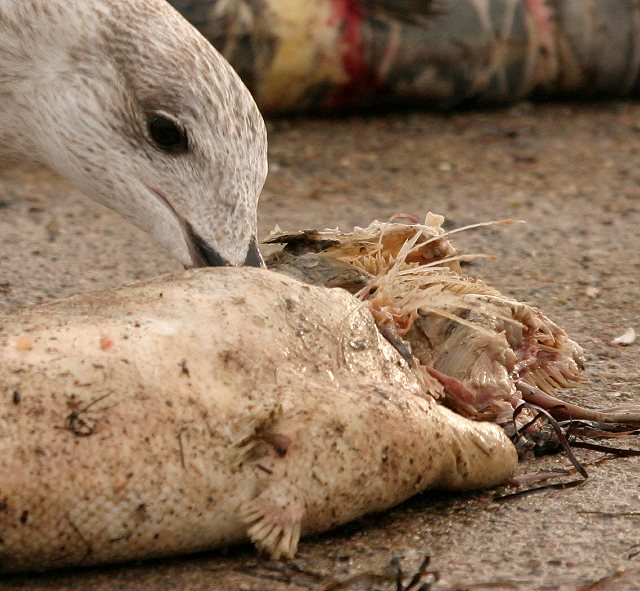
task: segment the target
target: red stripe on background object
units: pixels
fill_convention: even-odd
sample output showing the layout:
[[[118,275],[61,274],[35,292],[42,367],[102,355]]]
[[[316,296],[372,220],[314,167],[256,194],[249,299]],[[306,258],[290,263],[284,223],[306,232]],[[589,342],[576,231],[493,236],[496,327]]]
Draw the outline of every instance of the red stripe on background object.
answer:
[[[341,32],[342,50],[342,63],[349,80],[333,94],[330,102],[334,105],[354,104],[359,96],[368,93],[379,85],[375,75],[364,61],[363,56],[362,24],[364,20],[364,15],[358,0],[331,0],[333,7],[333,13],[328,24],[335,26],[336,21]]]
[[[551,28],[551,13],[546,0],[528,0],[527,2],[529,10],[533,17],[540,34],[540,38],[543,45],[548,51],[551,51],[553,47],[553,38]]]

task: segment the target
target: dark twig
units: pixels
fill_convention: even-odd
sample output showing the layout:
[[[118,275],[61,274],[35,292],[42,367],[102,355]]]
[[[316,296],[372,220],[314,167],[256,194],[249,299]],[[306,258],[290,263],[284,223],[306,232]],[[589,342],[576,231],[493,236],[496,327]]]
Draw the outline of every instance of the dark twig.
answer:
[[[392,558],[384,574],[378,574],[371,572],[360,573],[341,581],[334,581],[323,587],[321,591],[346,591],[352,588],[357,584],[365,584],[367,589],[375,589],[374,584],[383,584],[387,585],[393,581],[395,584],[395,591],[430,591],[434,583],[438,580],[439,576],[437,572],[427,570],[430,563],[430,557],[426,554],[419,566],[406,585],[404,583],[405,574],[401,566],[401,560],[398,556]],[[431,578],[427,581],[423,580],[428,576]]]
[[[603,437],[617,437],[640,434],[640,430],[636,426],[623,423],[604,423],[595,421],[577,420],[573,419],[568,421],[560,421],[561,426],[567,426],[568,429],[567,434],[585,434]]]
[[[245,564],[242,569],[238,569],[238,572],[257,578],[280,582],[304,588],[317,590],[319,585],[325,578],[321,574],[303,569],[292,562],[280,563],[273,563],[265,562],[263,563],[255,563]]]
[[[594,510],[578,510],[577,513],[582,514],[596,515],[606,517],[640,517],[640,511],[630,511],[610,512]]]
[[[433,581],[436,582],[439,577],[437,572],[433,571],[426,571],[429,565],[431,560],[429,555],[425,555],[425,556],[418,568],[416,572],[411,579],[403,591],[421,591],[424,586],[418,587],[418,584],[422,582],[423,575],[429,574],[433,576]]]
[[[588,474],[585,469],[573,453],[571,449],[568,441],[561,427],[556,419],[546,410],[537,406],[527,402],[523,402],[518,408],[527,407],[545,416],[553,429],[558,439],[560,445],[570,461],[578,472],[584,479],[588,479]]]
[[[390,565],[394,569],[395,573],[395,577],[396,591],[403,591],[403,573],[400,558],[396,556],[391,559]]]
[[[577,440],[571,442],[572,447],[575,447],[612,454],[618,457],[633,457],[640,456],[640,450],[625,448],[619,448]]]
[[[527,430],[531,427],[539,420],[545,416],[542,412],[538,412],[531,420],[521,427],[516,430],[513,437],[519,437],[526,433]],[[515,419],[518,415],[524,408],[524,404],[514,410],[514,414],[513,419],[515,425]]]
[[[586,481],[583,479],[578,479],[567,482],[546,484],[542,486],[523,490],[503,495],[495,495],[492,500],[497,501],[513,500],[513,499],[540,492],[552,489],[563,489],[574,488],[583,485]]]

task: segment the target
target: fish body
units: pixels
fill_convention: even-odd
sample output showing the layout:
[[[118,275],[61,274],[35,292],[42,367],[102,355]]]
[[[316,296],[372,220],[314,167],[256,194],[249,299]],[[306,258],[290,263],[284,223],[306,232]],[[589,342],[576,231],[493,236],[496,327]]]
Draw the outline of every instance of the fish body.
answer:
[[[98,294],[80,296],[0,317],[0,567],[9,572],[101,563],[192,552],[249,539],[274,557],[295,555],[300,535],[323,531],[363,515],[385,509],[429,487],[464,489],[492,486],[510,477],[518,460],[514,447],[497,425],[465,420],[427,397],[406,363],[378,332],[370,312],[344,290],[313,287],[272,272],[247,268],[199,270]]]

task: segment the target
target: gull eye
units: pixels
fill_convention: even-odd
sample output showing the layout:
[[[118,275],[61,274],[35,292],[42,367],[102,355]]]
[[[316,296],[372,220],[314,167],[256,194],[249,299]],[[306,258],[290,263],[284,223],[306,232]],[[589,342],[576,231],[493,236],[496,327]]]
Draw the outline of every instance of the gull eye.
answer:
[[[149,134],[158,148],[168,152],[186,151],[187,147],[187,137],[186,133],[177,123],[163,115],[154,115],[149,118],[148,125]]]

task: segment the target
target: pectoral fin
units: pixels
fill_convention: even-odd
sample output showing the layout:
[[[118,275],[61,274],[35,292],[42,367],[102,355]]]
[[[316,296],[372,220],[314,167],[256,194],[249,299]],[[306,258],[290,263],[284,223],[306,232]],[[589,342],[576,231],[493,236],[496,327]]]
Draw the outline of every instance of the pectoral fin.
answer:
[[[269,484],[256,498],[243,504],[240,508],[239,518],[248,526],[247,535],[258,549],[265,551],[274,559],[278,559],[282,557],[293,558],[296,553],[301,531],[302,522],[307,507],[302,493],[294,486],[283,480]]]

